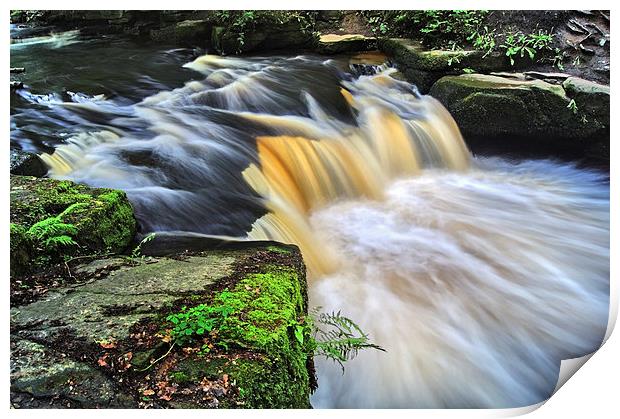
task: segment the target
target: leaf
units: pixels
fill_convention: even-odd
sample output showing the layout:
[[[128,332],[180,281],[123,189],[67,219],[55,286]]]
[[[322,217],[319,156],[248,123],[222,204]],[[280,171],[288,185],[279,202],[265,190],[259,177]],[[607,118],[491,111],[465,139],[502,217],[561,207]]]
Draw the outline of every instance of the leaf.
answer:
[[[108,355],[108,353],[105,353],[104,355],[98,358],[98,365],[102,367],[107,367],[108,365],[107,361]]]
[[[114,340],[113,339],[109,340],[103,340],[99,342],[100,346],[105,349],[111,349],[116,348],[117,344],[118,343]]]
[[[151,389],[146,389],[148,390],[144,390],[142,394],[146,396],[150,396],[155,394],[155,391]]]
[[[297,340],[300,344],[304,344],[303,329],[305,329],[301,326],[296,326],[294,333]]]

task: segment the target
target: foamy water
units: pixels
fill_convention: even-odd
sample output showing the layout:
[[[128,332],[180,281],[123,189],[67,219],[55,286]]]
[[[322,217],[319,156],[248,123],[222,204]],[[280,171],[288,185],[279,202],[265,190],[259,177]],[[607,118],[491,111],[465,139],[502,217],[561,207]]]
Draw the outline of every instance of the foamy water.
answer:
[[[418,177],[395,182],[387,189],[385,201],[345,201],[318,211],[310,217],[313,231],[336,250],[341,266],[336,272],[316,279],[310,287],[310,302],[324,306],[326,310],[341,310],[355,320],[388,352],[366,351],[347,364],[345,374],[330,361],[319,360],[319,388],[312,400],[315,407],[503,408],[529,405],[548,399],[556,384],[561,360],[587,354],[599,347],[606,330],[609,301],[609,271],[608,188],[597,175],[552,162],[527,162],[513,164],[498,160],[484,160],[469,172],[457,174],[439,170],[429,171]]]

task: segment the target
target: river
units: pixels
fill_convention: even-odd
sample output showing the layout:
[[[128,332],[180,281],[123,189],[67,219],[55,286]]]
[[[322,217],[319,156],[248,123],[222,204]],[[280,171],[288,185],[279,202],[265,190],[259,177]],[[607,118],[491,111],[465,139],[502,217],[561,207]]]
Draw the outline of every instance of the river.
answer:
[[[73,32],[50,36],[40,35],[11,46],[11,67],[26,67],[26,87],[11,96],[11,146],[39,153],[50,169],[48,176],[126,191],[138,217],[141,237],[151,232],[215,236],[238,240],[272,239],[299,245],[308,268],[310,305],[341,312],[356,321],[385,352],[367,350],[348,363],[344,375],[337,364],[317,358],[319,387],[312,400],[314,407],[518,407],[546,400],[555,387],[560,360],[584,355],[598,348],[606,331],[609,303],[609,175],[577,166],[574,162],[472,155],[452,118],[437,100],[417,93],[416,87],[392,77],[394,71],[380,54],[331,57],[307,55],[220,57],[198,50],[140,43],[122,38],[84,38]]]

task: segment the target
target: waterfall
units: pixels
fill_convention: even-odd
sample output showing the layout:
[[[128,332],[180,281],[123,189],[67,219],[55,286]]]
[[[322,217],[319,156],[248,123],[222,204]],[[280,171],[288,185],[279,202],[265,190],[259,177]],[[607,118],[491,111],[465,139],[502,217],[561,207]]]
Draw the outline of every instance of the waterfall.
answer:
[[[299,245],[308,266],[310,305],[342,312],[356,321],[387,352],[365,351],[342,371],[327,360],[317,360],[319,387],[312,400],[315,407],[356,407],[495,408],[525,406],[545,400],[554,389],[561,360],[596,351],[606,331],[609,302],[609,185],[602,174],[547,160],[513,162],[498,158],[472,157],[449,113],[432,97],[419,95],[414,87],[393,77],[394,69],[379,65],[352,75],[346,61],[313,57],[227,58],[207,55],[185,65],[201,75],[180,88],[155,94],[132,106],[117,104],[111,99],[48,104],[96,123],[98,129],[76,134],[43,159],[50,166],[50,176],[127,190],[143,231],[176,231],[281,241]]]

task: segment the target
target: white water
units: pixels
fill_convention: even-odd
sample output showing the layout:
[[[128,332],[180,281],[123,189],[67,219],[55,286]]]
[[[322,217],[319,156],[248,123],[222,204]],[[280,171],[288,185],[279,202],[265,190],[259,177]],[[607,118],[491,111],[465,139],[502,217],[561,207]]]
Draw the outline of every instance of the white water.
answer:
[[[384,201],[346,201],[315,212],[310,219],[315,233],[337,250],[342,268],[311,283],[310,303],[323,305],[327,311],[341,310],[355,320],[388,352],[366,351],[347,364],[344,377],[339,367],[328,361],[319,361],[319,388],[312,400],[315,407],[503,408],[529,405],[546,399],[555,387],[561,359],[578,357],[599,347],[607,325],[609,292],[608,191],[597,176],[568,166],[545,161],[513,164],[498,159],[477,161],[478,166],[465,174],[434,170],[415,178],[395,182],[389,187]]]
[[[65,32],[51,33],[51,35],[26,38],[22,39],[11,39],[11,49],[16,48],[25,48],[31,46],[31,45],[46,44],[53,48],[60,48],[79,42],[78,38],[80,33],[79,30],[74,30]]]

